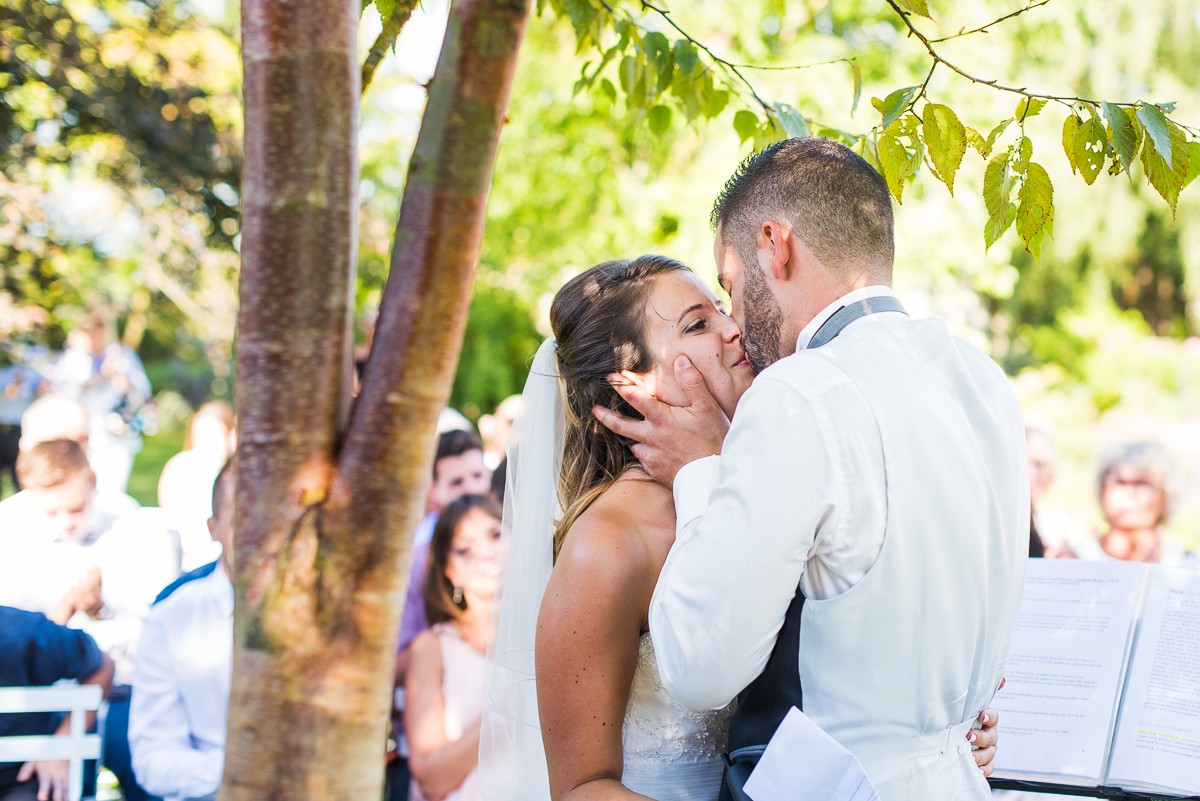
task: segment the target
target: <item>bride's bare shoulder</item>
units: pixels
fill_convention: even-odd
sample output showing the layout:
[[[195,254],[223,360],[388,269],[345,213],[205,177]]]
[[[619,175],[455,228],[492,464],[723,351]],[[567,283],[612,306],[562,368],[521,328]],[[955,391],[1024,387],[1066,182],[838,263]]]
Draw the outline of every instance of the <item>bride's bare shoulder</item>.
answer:
[[[564,542],[558,561],[583,559],[619,557],[627,567],[639,571],[650,569],[656,574],[673,537],[675,521],[672,493],[640,472],[628,471],[601,494],[573,524]]]

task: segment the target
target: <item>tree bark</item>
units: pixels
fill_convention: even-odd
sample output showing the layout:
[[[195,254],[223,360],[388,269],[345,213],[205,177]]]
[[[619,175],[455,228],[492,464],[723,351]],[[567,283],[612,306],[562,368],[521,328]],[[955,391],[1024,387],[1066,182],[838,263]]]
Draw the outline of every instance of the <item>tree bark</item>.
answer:
[[[422,509],[438,414],[448,399],[463,333],[494,158],[528,10],[528,0],[463,0],[455,3],[407,180],[375,342],[352,415],[349,392],[359,72],[354,55],[359,0],[243,0],[246,131],[241,291],[238,346],[239,450],[237,455],[234,671],[222,801],[293,799],[331,801],[379,798],[397,626],[407,577],[410,540]]]

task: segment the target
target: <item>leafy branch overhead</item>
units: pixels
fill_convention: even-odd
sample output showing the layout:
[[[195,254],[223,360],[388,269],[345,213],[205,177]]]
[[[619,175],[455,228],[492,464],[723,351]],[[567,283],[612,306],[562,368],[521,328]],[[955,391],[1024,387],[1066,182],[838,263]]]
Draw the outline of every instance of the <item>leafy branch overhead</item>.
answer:
[[[928,0],[881,0],[880,10],[927,55],[929,67],[922,83],[900,88],[871,101],[879,116],[876,125],[867,131],[847,131],[811,118],[789,104],[772,99],[747,76],[753,71],[839,66],[849,71],[852,84],[851,113],[858,107],[863,85],[862,71],[854,56],[789,67],[742,64],[721,56],[678,23],[661,0],[538,0],[538,11],[567,19],[573,28],[583,65],[574,91],[590,91],[613,106],[622,98],[631,116],[659,136],[679,118],[694,126],[718,117],[732,107],[732,125],[740,140],[757,148],[786,137],[816,135],[837,139],[852,147],[881,172],[898,203],[902,202],[905,185],[925,168],[954,195],[956,176],[965,158],[977,157],[986,162],[982,192],[988,214],[983,240],[988,248],[1014,225],[1022,244],[1037,258],[1054,222],[1054,186],[1044,165],[1052,153],[1035,153],[1025,123],[1052,108],[1063,113],[1062,149],[1070,168],[1091,186],[1103,171],[1135,180],[1136,163],[1145,179],[1175,212],[1179,193],[1200,174],[1200,131],[1172,119],[1174,104],[1046,94],[972,75],[938,50],[942,43],[990,33],[994,28],[1046,5],[1052,0],[1029,0],[1002,16],[936,39],[923,32],[920,18],[932,20]],[[1013,115],[978,129],[965,124],[951,107],[929,96],[930,81],[939,71],[979,87],[1016,96]],[[406,0],[365,0],[380,6],[386,21],[399,16]]]

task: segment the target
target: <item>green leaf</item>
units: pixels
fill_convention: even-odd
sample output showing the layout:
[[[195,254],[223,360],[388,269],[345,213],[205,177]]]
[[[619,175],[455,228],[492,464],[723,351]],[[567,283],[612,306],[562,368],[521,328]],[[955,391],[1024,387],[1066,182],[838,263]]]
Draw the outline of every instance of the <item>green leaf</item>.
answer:
[[[1155,148],[1165,164],[1172,164],[1172,139],[1169,128],[1169,123],[1159,108],[1152,104],[1144,103],[1136,110],[1137,117],[1145,127],[1147,133],[1153,142]]]
[[[986,158],[989,154],[987,142],[979,132],[973,128],[968,126],[964,128],[965,132],[966,142],[978,152],[981,157]]]
[[[1015,206],[1010,202],[1011,188],[1011,177],[1007,153],[1000,153],[989,162],[985,172],[983,195],[989,216],[985,229],[985,247],[989,248],[1011,225],[1015,217]]]
[[[1018,102],[1014,116],[1017,120],[1024,120],[1036,116],[1047,104],[1046,100],[1038,98],[1025,98]]]
[[[925,143],[935,170],[952,195],[955,175],[961,164],[966,148],[966,130],[953,110],[946,106],[928,102],[924,108],[924,121]]]
[[[754,113],[745,109],[741,109],[735,114],[733,120],[733,126],[738,135],[741,142],[745,142],[753,137],[759,124],[759,119]]]
[[[1080,124],[1073,145],[1073,164],[1077,166],[1086,183],[1090,186],[1103,168],[1107,154],[1107,135],[1104,124],[1099,118],[1093,116]]]
[[[603,95],[608,99],[609,103],[615,103],[617,98],[617,93],[614,84],[607,78],[603,78],[600,82],[600,89]]]
[[[638,61],[636,57],[632,55],[626,55],[622,60],[619,69],[619,77],[620,85],[624,93],[628,96],[632,94],[637,83],[638,75]]]
[[[730,92],[726,90],[715,90],[710,93],[707,100],[704,111],[704,116],[711,119],[719,115],[727,106],[731,96]]]
[[[885,130],[907,110],[910,101],[919,88],[917,85],[895,90],[883,101],[881,110],[882,116],[881,127]]]
[[[1021,136],[1011,149],[1011,151],[1015,156],[1012,165],[1012,170],[1017,173],[1022,174],[1025,172],[1031,158],[1033,146],[1031,140],[1025,136]]]
[[[776,102],[772,104],[772,108],[778,118],[779,122],[787,136],[793,138],[806,137],[810,135],[810,130],[807,120],[791,105]]]
[[[1075,145],[1081,125],[1080,119],[1072,113],[1065,118],[1063,128],[1062,139],[1063,149],[1074,174],[1078,171],[1078,167],[1075,157]]]
[[[654,94],[664,91],[670,86],[673,75],[674,63],[671,45],[667,38],[662,34],[656,31],[646,35],[643,44],[643,49],[657,79],[655,85],[652,89]]]
[[[994,148],[996,142],[1014,120],[1010,118],[1003,121],[993,128],[989,134],[986,141],[986,151],[985,158],[991,153]]]
[[[1053,219],[1053,186],[1045,169],[1034,161],[1028,164],[1018,197],[1019,204],[1016,215],[1016,225],[1018,234],[1027,248],[1036,258],[1040,258],[1040,239],[1035,240]]]
[[[1137,148],[1140,143],[1140,130],[1135,128],[1136,117],[1131,119],[1124,109],[1108,102],[1102,102],[1103,115],[1107,121],[1111,132],[1112,144],[1120,163],[1121,168],[1127,173],[1137,154]]]
[[[1191,173],[1191,165],[1192,149],[1189,147],[1183,130],[1173,123],[1168,123],[1167,132],[1173,160],[1169,163],[1164,159],[1156,143],[1154,148],[1147,146],[1142,149],[1141,158],[1148,181],[1169,204],[1174,215],[1179,193],[1188,180]]]
[[[1191,141],[1188,145],[1188,149],[1190,154],[1189,161],[1188,173],[1183,183],[1184,188],[1190,184],[1200,173],[1200,141]]]
[[[672,54],[675,67],[685,75],[692,78],[701,67],[698,53],[694,45],[686,39],[677,39],[674,45]]]
[[[878,173],[883,174],[883,169],[879,159],[877,141],[873,136],[869,135],[860,138],[854,148]]]
[[[857,62],[850,62],[853,80],[853,96],[851,110],[850,114],[854,114],[861,99],[862,83],[862,72]]]
[[[931,19],[927,0],[897,0],[898,4],[906,10]]]
[[[902,195],[905,181],[912,172],[912,162],[909,152],[904,146],[894,135],[887,134],[879,137],[877,144],[877,151],[882,174],[898,204],[902,202]]]
[[[657,104],[651,108],[648,114],[648,125],[652,133],[656,136],[660,136],[668,130],[670,126],[672,115],[672,111],[670,107],[662,104]]]
[[[378,11],[382,21],[386,22],[391,17],[395,10],[396,0],[375,0],[375,5]]]

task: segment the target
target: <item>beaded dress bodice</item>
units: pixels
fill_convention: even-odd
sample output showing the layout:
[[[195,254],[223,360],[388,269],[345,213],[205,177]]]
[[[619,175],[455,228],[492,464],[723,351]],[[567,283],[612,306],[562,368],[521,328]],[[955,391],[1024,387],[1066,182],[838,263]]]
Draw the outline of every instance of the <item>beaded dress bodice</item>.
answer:
[[[623,784],[658,801],[712,801],[717,798],[723,769],[720,755],[725,749],[732,704],[722,709],[697,713],[682,707],[665,690],[659,676],[652,641],[648,633],[642,636],[623,729],[624,767]]]

